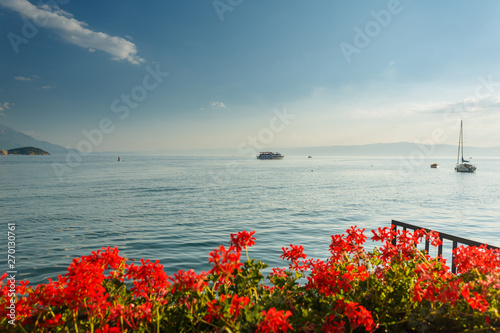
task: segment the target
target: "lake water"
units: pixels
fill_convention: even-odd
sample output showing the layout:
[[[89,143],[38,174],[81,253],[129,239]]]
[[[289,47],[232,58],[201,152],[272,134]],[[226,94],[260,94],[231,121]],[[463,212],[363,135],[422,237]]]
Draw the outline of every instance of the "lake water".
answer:
[[[7,271],[7,223],[16,222],[16,266],[19,279],[27,279],[33,284],[45,282],[47,278],[63,274],[73,258],[85,255],[104,246],[117,246],[124,257],[158,259],[170,276],[181,269],[209,270],[208,253],[220,244],[227,245],[231,232],[256,230],[257,243],[250,251],[250,255],[275,267],[284,265],[279,256],[284,245],[302,244],[308,257],[327,258],[330,235],[343,232],[352,225],[368,229],[389,226],[392,219],[414,224],[493,245],[500,246],[500,159],[475,160],[478,169],[476,174],[461,174],[454,171],[455,159],[444,159],[417,161],[384,158],[286,157],[282,160],[265,161],[240,157],[185,157],[121,156],[122,161],[117,163],[117,156],[98,155],[88,156],[69,174],[58,178],[52,166],[54,162],[64,163],[65,155],[48,156],[0,156],[0,210],[3,230],[0,245],[5,253],[2,257],[0,271]],[[430,169],[429,163],[440,162],[440,169]]]

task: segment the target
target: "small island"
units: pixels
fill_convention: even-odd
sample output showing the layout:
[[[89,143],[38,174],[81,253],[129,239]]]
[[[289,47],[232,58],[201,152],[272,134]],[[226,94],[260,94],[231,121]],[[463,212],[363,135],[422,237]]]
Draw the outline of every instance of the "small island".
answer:
[[[51,155],[51,154],[39,148],[33,147],[20,147],[22,148],[18,148],[7,150],[0,150],[0,155]]]

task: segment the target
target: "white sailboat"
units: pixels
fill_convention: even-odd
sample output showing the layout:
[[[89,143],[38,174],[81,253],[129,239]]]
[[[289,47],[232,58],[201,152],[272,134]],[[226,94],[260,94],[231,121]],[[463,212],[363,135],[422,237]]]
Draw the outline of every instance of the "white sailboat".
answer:
[[[455,171],[460,172],[465,172],[472,173],[476,172],[476,166],[475,166],[468,161],[463,159],[463,135],[462,120],[461,122],[460,132],[459,139],[459,144],[458,149],[457,164],[455,168]]]

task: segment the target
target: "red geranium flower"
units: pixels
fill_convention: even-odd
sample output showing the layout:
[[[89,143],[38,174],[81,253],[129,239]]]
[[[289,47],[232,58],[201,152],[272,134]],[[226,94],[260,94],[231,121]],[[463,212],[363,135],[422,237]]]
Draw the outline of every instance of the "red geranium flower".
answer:
[[[290,248],[288,248],[282,247],[283,254],[280,257],[285,260],[289,260],[293,262],[295,262],[302,258],[304,259],[307,257],[303,252],[304,249],[302,245],[298,245],[300,246],[290,244]]]
[[[230,246],[232,246],[238,251],[240,251],[255,244],[255,242],[256,238],[252,236],[255,234],[255,231],[248,232],[244,230],[235,234],[231,234],[231,237]]]
[[[285,310],[276,311],[276,308],[273,307],[267,311],[262,311],[261,313],[264,317],[262,322],[257,326],[257,332],[268,333],[282,332],[286,332],[289,330],[287,329],[294,330],[287,321],[287,318],[293,314],[289,311],[283,311]]]

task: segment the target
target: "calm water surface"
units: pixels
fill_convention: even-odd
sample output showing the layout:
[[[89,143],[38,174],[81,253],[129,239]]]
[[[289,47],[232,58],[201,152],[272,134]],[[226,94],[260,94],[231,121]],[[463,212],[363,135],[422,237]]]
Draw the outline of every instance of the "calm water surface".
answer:
[[[55,156],[0,156],[0,209],[3,229],[0,245],[6,254],[7,244],[7,223],[16,222],[16,253],[18,277],[35,284],[64,273],[72,258],[85,255],[104,246],[117,246],[124,257],[158,259],[169,275],[181,269],[209,270],[208,253],[220,244],[227,245],[230,234],[241,230],[255,230],[257,241],[250,254],[274,267],[284,265],[280,258],[281,247],[301,243],[309,257],[326,258],[331,235],[344,232],[351,224],[368,229],[390,225],[391,218],[463,237],[500,246],[500,159],[474,160],[478,168],[477,174],[460,174],[453,171],[455,159],[421,161],[414,167],[399,159],[344,158],[322,157],[286,157],[282,160],[264,161],[239,157],[173,157],[123,156],[119,164],[116,156],[89,156],[67,176],[58,179],[51,164],[56,161],[63,163],[65,155]],[[7,262],[4,254],[0,271],[7,271]],[[429,163],[440,162],[440,169],[430,169]]]

